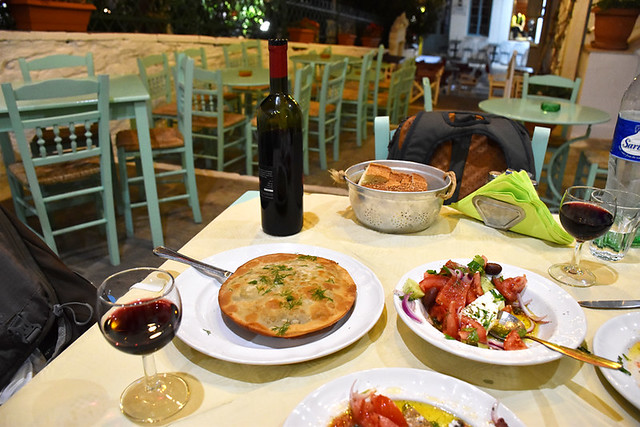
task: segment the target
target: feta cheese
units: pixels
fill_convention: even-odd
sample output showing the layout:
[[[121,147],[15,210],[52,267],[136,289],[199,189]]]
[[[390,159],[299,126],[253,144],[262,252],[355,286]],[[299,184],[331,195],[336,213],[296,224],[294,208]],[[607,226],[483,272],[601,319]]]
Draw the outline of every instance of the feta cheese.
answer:
[[[496,289],[492,289],[479,297],[474,301],[463,309],[462,309],[460,313],[479,322],[484,328],[488,330],[490,325],[494,322],[498,314],[505,306],[505,299]]]

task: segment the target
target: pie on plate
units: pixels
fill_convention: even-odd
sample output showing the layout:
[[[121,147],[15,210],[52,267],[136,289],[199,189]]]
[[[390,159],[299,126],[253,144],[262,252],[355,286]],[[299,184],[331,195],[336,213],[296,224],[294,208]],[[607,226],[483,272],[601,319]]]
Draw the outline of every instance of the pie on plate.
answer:
[[[218,299],[221,311],[235,323],[251,331],[265,336],[291,338],[301,336],[324,329],[336,323],[350,311],[356,299],[356,284],[347,271],[334,261],[319,256],[288,253],[275,253],[260,256],[250,260],[242,265],[224,282],[218,294]]]

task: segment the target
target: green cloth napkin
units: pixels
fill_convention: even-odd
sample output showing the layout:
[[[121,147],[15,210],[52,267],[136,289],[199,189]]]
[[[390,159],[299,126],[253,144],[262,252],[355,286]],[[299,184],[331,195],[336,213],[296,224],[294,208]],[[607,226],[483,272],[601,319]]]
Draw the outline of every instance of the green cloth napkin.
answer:
[[[574,239],[556,221],[547,207],[539,198],[528,175],[525,171],[508,174],[501,174],[496,178],[459,201],[450,205],[459,211],[478,220],[482,220],[472,201],[474,196],[481,195],[521,207],[527,216],[509,230],[522,234],[564,245],[571,244]]]

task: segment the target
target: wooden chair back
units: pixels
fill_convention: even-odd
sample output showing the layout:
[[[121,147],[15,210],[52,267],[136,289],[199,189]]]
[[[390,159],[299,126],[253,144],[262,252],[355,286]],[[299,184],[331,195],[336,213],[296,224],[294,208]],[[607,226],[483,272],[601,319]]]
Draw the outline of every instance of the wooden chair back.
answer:
[[[257,39],[253,40],[247,40],[241,43],[242,47],[243,57],[243,65],[252,68],[264,68],[263,61],[261,40]]]
[[[95,76],[93,57],[92,53],[88,52],[85,56],[78,55],[56,54],[38,58],[28,61],[24,58],[19,58],[18,61],[24,82],[32,82],[32,72],[56,69],[57,70],[64,68],[74,68],[81,67],[85,68],[88,76]]]
[[[137,59],[139,74],[144,84],[150,95],[152,105],[160,102],[169,104],[172,100],[172,78],[167,55],[163,53],[150,55]]]
[[[543,96],[553,98],[565,99],[572,103],[576,103],[581,85],[581,78],[571,79],[551,74],[543,75],[529,75],[529,73],[525,73],[523,79],[522,97],[525,98],[532,96]],[[535,85],[540,88],[534,93],[530,93],[530,85]]]
[[[52,79],[15,88],[9,83],[2,84],[2,90],[22,162],[10,165],[9,177],[13,181],[11,190],[16,190],[18,184],[28,188],[28,198],[22,191],[13,193],[17,216],[27,225],[26,213],[35,214],[39,218],[42,234],[35,230],[56,253],[55,235],[99,225],[106,225],[109,250],[112,264],[117,265],[120,261],[117,241],[111,167],[111,149],[109,133],[109,77],[101,74],[96,80],[80,79]],[[82,223],[60,229],[54,230],[48,212],[55,207],[70,206],[74,200],[91,194],[100,195],[100,219],[91,218]],[[53,107],[46,110],[46,114],[33,117],[19,110],[22,103],[27,104],[49,104]],[[71,112],[67,107],[69,96],[88,100]],[[53,132],[55,148],[48,147],[44,136],[47,131]],[[34,155],[28,136],[35,133],[37,149]],[[98,135],[91,134],[95,124],[98,124]],[[67,127],[69,135],[63,137],[60,131]],[[82,136],[83,144],[77,143]],[[78,135],[80,128],[84,135]],[[103,141],[99,145],[96,140]]]
[[[208,69],[207,59],[206,54],[204,47],[197,48],[188,48],[181,51],[174,51],[174,57],[176,65],[179,65],[178,57],[180,53],[181,53],[191,58],[195,61],[195,65],[201,68]]]

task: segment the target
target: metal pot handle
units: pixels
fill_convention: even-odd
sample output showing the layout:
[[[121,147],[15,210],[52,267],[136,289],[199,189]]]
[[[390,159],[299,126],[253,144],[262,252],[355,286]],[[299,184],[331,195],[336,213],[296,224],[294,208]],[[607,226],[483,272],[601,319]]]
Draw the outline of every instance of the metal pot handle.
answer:
[[[437,196],[443,199],[443,200],[447,200],[452,197],[455,191],[457,184],[456,176],[454,172],[453,171],[449,171],[444,173],[443,177],[446,182],[446,177],[450,177],[451,184],[448,189],[446,193],[442,194],[442,193]]]

